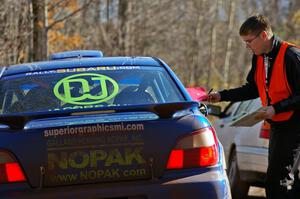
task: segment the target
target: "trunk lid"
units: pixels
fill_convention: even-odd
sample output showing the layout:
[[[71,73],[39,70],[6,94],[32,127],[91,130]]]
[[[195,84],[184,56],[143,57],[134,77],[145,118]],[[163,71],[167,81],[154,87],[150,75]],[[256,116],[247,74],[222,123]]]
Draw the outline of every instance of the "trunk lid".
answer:
[[[158,178],[163,175],[167,162],[169,154],[176,142],[177,138],[198,128],[200,125],[194,122],[194,117],[191,115],[185,117],[175,118],[169,117],[179,110],[194,108],[197,106],[194,102],[184,106],[166,106],[160,107],[160,111],[156,112],[157,107],[147,111],[133,111],[133,109],[129,112],[123,111],[110,114],[73,116],[53,117],[47,117],[35,116],[33,121],[29,117],[21,119],[25,125],[24,130],[17,129],[3,130],[0,135],[0,144],[1,148],[12,152],[20,163],[29,182],[34,187],[42,187],[78,184],[109,182],[115,182]],[[12,117],[9,119],[2,119],[1,123],[11,124]]]

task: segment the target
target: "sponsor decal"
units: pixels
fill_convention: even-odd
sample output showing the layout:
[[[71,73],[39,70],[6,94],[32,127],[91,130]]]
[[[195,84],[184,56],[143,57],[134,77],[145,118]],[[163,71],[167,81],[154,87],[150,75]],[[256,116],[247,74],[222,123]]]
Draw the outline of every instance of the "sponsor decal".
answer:
[[[107,76],[99,74],[91,73],[84,73],[82,74],[78,74],[69,76],[64,78],[57,82],[57,83],[54,87],[53,91],[55,96],[62,101],[66,103],[80,105],[87,105],[96,104],[107,101],[111,99],[116,96],[119,90],[119,86],[115,80]],[[97,94],[92,94],[90,90],[96,87],[96,86],[100,88]],[[113,89],[109,95],[108,88],[108,84],[112,84],[111,85]],[[75,86],[79,87],[77,93],[72,92]],[[89,82],[93,82],[92,86]],[[80,94],[80,96],[76,95]]]
[[[45,182],[47,185],[91,183],[96,182],[103,182],[151,178],[150,168],[147,163],[144,152],[144,140],[142,132],[144,129],[144,124],[114,123],[116,124],[97,124],[82,126],[69,126],[60,128],[44,130],[44,136],[46,140],[47,150],[47,164]]]
[[[143,146],[136,146],[101,148],[94,147],[96,149],[89,149],[86,147],[83,149],[75,149],[71,150],[69,149],[48,151],[48,161],[47,172],[48,174],[46,178],[47,183],[53,184],[73,184],[86,182],[103,181],[109,181],[144,178],[149,176],[149,169],[142,154],[143,150]],[[93,146],[89,146],[89,148],[93,148]]]
[[[97,133],[107,133],[119,131],[126,132],[131,132],[131,133],[143,131],[144,129],[144,125],[142,124],[128,124],[124,125],[123,123],[119,124],[102,124],[92,125],[80,127],[70,127],[68,126],[64,128],[50,129],[48,129],[44,130],[44,137],[55,137],[72,135],[72,136],[76,135],[85,136],[90,135],[94,135]]]
[[[148,175],[147,173],[147,169],[145,168],[133,169],[118,169],[114,168],[116,169],[95,169],[83,170],[78,173],[68,173],[52,175],[50,178],[52,183],[59,184],[76,184],[76,181],[84,182],[103,181],[109,181],[122,178],[125,179],[135,178],[135,179],[139,178],[143,178]]]
[[[54,70],[42,71],[28,72],[27,71],[26,76],[40,75],[49,74],[62,73],[79,72],[88,72],[103,71],[120,70],[129,70],[140,69],[140,66],[99,66],[95,67],[90,67],[78,68],[74,68],[60,69]]]
[[[40,75],[49,74],[54,74],[58,72],[55,70],[49,70],[47,71],[42,71],[28,72],[24,75],[29,76]]]
[[[63,137],[51,138],[47,139],[47,143],[48,151],[54,151],[68,149],[73,148],[78,146],[82,147],[93,146],[110,147],[115,146],[140,146],[144,144],[142,136],[142,134],[121,134],[123,135],[117,134],[119,135],[109,135],[93,136],[87,137],[89,136],[75,137]]]
[[[99,168],[100,166],[104,167],[119,166],[129,166],[135,164],[139,165],[140,164],[145,164],[145,161],[141,155],[142,147],[137,147],[133,148],[125,147],[121,153],[122,149],[116,148],[109,149],[103,150],[105,149],[98,149],[86,151],[82,150],[70,151],[48,152],[48,169],[51,170],[57,169],[61,170],[70,169],[78,169],[95,168]]]
[[[94,105],[85,105],[83,106],[79,105],[67,106],[60,108],[48,109],[48,111],[55,111],[70,110],[86,109],[96,108],[107,107],[116,107],[121,105],[111,104],[104,105],[102,104],[96,104]]]
[[[101,66],[97,67],[93,67],[79,68],[73,68],[63,69],[59,69],[58,68],[57,73],[61,73],[76,72],[93,72],[98,71],[115,70],[127,70],[140,69],[140,66]]]

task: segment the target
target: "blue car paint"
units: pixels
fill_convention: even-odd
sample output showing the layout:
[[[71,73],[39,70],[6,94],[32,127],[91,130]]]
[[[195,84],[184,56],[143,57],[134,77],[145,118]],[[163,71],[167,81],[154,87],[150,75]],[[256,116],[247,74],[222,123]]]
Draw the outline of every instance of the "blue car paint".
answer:
[[[48,61],[29,63],[22,64],[18,65],[14,65],[6,68],[2,76],[7,76],[22,73],[34,72],[45,71],[49,71],[58,69],[73,68],[78,68],[84,67],[82,68],[101,66],[156,66],[161,67],[162,65],[158,62],[152,58],[148,57],[105,57],[101,58],[92,58],[76,59],[56,61]]]
[[[31,186],[36,187],[39,185],[39,167],[33,168],[32,167],[31,163],[35,162],[35,159],[44,160],[40,162],[40,166],[45,166],[47,160],[43,157],[47,157],[46,150],[47,142],[48,140],[44,138],[42,132],[48,129],[54,129],[53,128],[39,129],[32,129],[24,130],[24,133],[11,133],[11,131],[6,131],[1,132],[0,137],[0,146],[10,151],[14,154],[22,154],[23,156],[16,157],[21,161],[29,164],[23,166],[31,178],[32,177],[34,178],[29,180]],[[163,156],[166,161],[168,156],[167,151],[163,148],[173,148],[174,141],[168,138],[168,132],[172,132],[177,134],[176,138],[186,134],[186,132],[192,132],[200,128],[204,128],[209,123],[203,124],[194,121],[194,116],[190,115],[181,118],[177,120],[178,125],[174,125],[174,120],[178,119],[159,121],[155,120],[151,121],[145,121],[141,122],[145,127],[144,133],[145,149],[148,145],[152,145],[153,143],[157,143],[156,139],[160,136],[160,140],[164,140],[163,146],[156,144],[154,154],[159,154]],[[32,149],[30,147],[30,143],[34,143],[34,146],[39,149],[46,149],[42,151],[36,151],[33,157],[32,153]],[[164,134],[155,134],[156,130],[154,129],[158,129],[162,132],[167,132]],[[72,127],[81,127],[85,125],[72,125]],[[159,176],[163,174],[164,170],[160,170],[156,173],[162,173]],[[180,125],[181,131],[175,131]],[[159,163],[166,165],[166,162],[162,162]],[[160,168],[165,168],[165,166],[161,166]],[[152,154],[153,157],[157,156]],[[128,124],[125,121],[124,124]],[[29,158],[31,159],[29,162]]]
[[[103,57],[103,53],[101,51],[89,50],[74,50],[76,51],[71,51],[55,53],[50,56],[50,60],[59,60],[73,58],[93,57]]]
[[[28,183],[20,183],[0,185],[0,198],[53,198],[59,192],[59,198],[86,198],[87,196],[92,198],[105,197],[113,197],[136,196],[147,197],[148,199],[161,198],[186,198],[188,193],[188,198],[209,198],[211,199],[230,198],[228,183],[221,155],[223,150],[219,146],[219,160],[218,164],[212,167],[192,169],[174,170],[154,169],[155,176],[150,179],[141,180],[136,182],[110,182],[112,186],[108,186],[109,184],[73,185],[61,187],[47,187],[41,182],[44,180],[41,171],[41,166],[47,165],[47,150],[44,146],[48,143],[41,131],[61,126],[50,125],[46,128],[42,128],[38,125],[38,121],[28,123],[28,128],[18,133],[14,130],[6,129],[0,129],[0,147],[14,154],[23,154],[15,158],[20,162],[26,162],[26,164],[21,165],[24,169],[28,179]],[[155,152],[152,153],[150,158],[158,156],[164,157],[164,161],[156,163],[164,166],[157,168],[165,168],[169,153],[162,149],[167,146],[170,150],[175,145],[174,140],[168,139],[168,132],[177,133],[178,137],[199,129],[211,126],[210,122],[200,113],[195,110],[195,114],[187,115],[179,118],[158,120],[153,119],[145,120],[134,120],[145,125],[146,130],[144,134],[145,145],[151,145],[158,142],[155,139],[164,140],[164,144],[159,146],[155,145]],[[19,65],[10,67],[4,72],[4,76],[8,76],[16,74],[66,68],[102,66],[127,65],[134,66],[145,65],[163,67],[167,70],[170,75],[188,102],[192,100],[183,85],[171,69],[161,60],[154,58],[117,57],[115,58],[88,58],[77,60],[73,60],[59,61],[59,64],[55,61]],[[72,118],[74,123],[65,125],[72,126],[84,126],[88,124],[92,124],[91,120],[84,124],[78,124],[83,119],[77,116]],[[120,122],[120,115],[116,115],[115,121],[111,117],[109,122]],[[49,123],[62,120],[54,117],[49,119]],[[155,135],[155,129],[158,129],[166,134]],[[31,147],[43,150],[35,151],[33,156]],[[211,180],[203,181],[203,176],[207,176]],[[127,123],[133,122],[133,120],[125,120],[121,122]],[[33,164],[38,159],[42,161],[37,164]],[[120,114],[124,117],[127,117],[125,112]],[[47,119],[40,119],[45,123],[47,123]],[[182,131],[175,131],[179,126]]]

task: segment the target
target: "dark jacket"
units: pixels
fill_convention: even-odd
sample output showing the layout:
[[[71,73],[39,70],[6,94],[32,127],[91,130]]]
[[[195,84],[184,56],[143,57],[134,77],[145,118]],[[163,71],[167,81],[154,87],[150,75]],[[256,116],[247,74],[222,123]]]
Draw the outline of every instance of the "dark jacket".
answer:
[[[285,57],[286,73],[289,85],[291,89],[293,94],[292,96],[273,105],[276,113],[279,113],[291,110],[294,110],[294,113],[288,122],[284,122],[285,124],[289,123],[297,124],[300,120],[300,49],[295,47],[289,46],[286,51]],[[252,67],[247,77],[247,82],[242,86],[238,88],[220,91],[221,101],[240,101],[252,99],[259,97],[257,86],[255,80],[254,80],[257,57],[256,55],[253,55],[252,62]],[[278,37],[274,36],[273,39],[273,46],[272,51],[265,55],[269,58],[270,67],[268,69],[268,74],[272,74],[271,73],[275,59],[280,49],[281,41]],[[268,82],[270,82],[270,75],[268,75]],[[283,123],[281,122],[271,122],[277,124]]]

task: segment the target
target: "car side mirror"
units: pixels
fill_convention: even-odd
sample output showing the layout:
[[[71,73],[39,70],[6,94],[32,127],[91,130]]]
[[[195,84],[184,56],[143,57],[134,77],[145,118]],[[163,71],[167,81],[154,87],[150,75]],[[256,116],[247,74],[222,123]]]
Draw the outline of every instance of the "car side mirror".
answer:
[[[217,117],[221,117],[222,109],[221,111],[221,106],[209,104],[207,106],[209,116],[210,115],[217,116]]]
[[[203,115],[207,116],[208,114],[208,110],[207,106],[203,103],[200,103],[199,101],[199,110]]]

